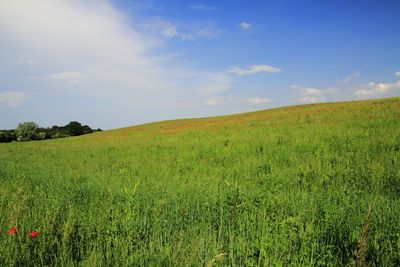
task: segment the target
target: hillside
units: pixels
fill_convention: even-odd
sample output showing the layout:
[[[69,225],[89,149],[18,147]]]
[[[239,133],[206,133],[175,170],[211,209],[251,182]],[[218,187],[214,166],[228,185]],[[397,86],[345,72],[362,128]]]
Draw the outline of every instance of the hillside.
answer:
[[[52,265],[105,266],[302,266],[336,266],[366,262],[378,266],[400,265],[400,98],[295,106],[228,116],[167,121],[55,140],[0,144],[0,266]],[[36,238],[30,238],[27,233],[34,230],[40,233]],[[18,230],[13,234],[6,233],[13,225]]]

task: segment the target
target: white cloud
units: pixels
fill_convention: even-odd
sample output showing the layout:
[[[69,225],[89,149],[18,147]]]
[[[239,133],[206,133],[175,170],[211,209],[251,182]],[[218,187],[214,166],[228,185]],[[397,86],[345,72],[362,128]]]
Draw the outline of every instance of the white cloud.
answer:
[[[221,97],[214,97],[209,99],[208,98],[205,102],[205,105],[208,106],[215,106],[221,103],[222,99]]]
[[[259,107],[272,102],[274,101],[270,99],[263,97],[250,97],[248,98],[238,97],[219,95],[207,99],[205,102],[206,107],[207,106],[212,106],[223,105],[226,107],[232,108],[236,110],[242,110],[242,112],[252,110],[254,110],[254,107]]]
[[[34,52],[43,59],[45,53],[54,57],[54,61],[79,61],[78,56],[83,56],[87,60],[94,59],[111,60],[115,62],[126,63],[134,60],[145,63],[141,55],[147,50],[148,44],[144,43],[139,35],[126,26],[125,18],[120,14],[106,1],[90,1],[42,0],[40,4],[18,0],[0,2],[0,29],[2,36],[27,51]]]
[[[141,27],[146,31],[148,31],[152,32],[156,34],[159,34],[165,38],[177,38],[183,40],[187,40],[192,39],[192,36],[186,33],[179,31],[178,30],[177,26],[171,22],[160,18],[159,17],[155,17],[147,20],[141,23]]]
[[[239,27],[245,30],[249,30],[252,26],[252,24],[248,22],[241,22],[239,25]]]
[[[291,88],[296,90],[295,96],[296,102],[305,103],[316,103],[330,101],[338,101],[358,99],[362,99],[397,96],[400,95],[400,80],[390,83],[378,83],[372,81],[366,84],[357,84],[351,83],[355,78],[361,76],[357,73],[353,73],[344,80],[336,82],[336,84],[330,87],[321,89],[296,85],[292,85]]]
[[[244,101],[248,103],[250,104],[257,105],[259,105],[264,104],[272,102],[272,100],[268,98],[254,97],[250,98],[249,98]]]
[[[400,77],[400,71],[397,71],[395,74],[395,76]]]
[[[312,95],[317,96],[315,95],[320,95],[322,94],[321,90],[313,88],[304,88],[303,90],[303,94],[308,95]]]
[[[202,76],[193,77],[195,81],[200,79],[203,80],[198,82],[198,86],[196,88],[198,92],[202,95],[213,95],[223,93],[230,89],[232,81],[232,79],[228,76],[224,74],[215,74],[207,73],[209,74],[200,75]]]
[[[5,91],[7,92],[0,93],[0,103],[3,104],[4,104],[9,107],[18,107],[22,105],[30,96],[31,95],[27,92],[15,91]]]
[[[296,85],[291,85],[292,88],[298,90],[297,94],[298,94],[296,101],[302,103],[313,103],[326,102],[327,100],[325,94],[330,93],[333,89],[326,91],[314,88],[307,87]]]
[[[400,93],[400,79],[399,81],[392,83],[380,83],[370,82],[366,85],[363,85],[359,87],[355,92],[354,90],[354,95],[361,99],[363,98],[378,97],[392,96],[392,93],[397,94],[395,93]]]
[[[68,72],[61,72],[50,75],[49,76],[50,79],[55,80],[63,81],[67,81],[71,83],[76,83],[85,78],[86,75],[84,73],[80,72],[72,72],[66,71]]]
[[[200,24],[194,25],[190,28],[193,28],[191,29],[194,34],[194,39],[199,38],[204,38],[213,39],[217,38],[221,35],[221,31],[214,25],[212,23],[209,23],[205,24]]]
[[[355,72],[351,74],[343,80],[341,81],[338,82],[340,83],[349,83],[353,82],[353,81],[361,76],[361,72],[357,71],[359,72]]]
[[[400,89],[400,81],[398,81],[394,83],[380,83],[376,85],[376,90],[379,92],[384,93],[392,90],[399,89]]]
[[[267,65],[253,65],[246,68],[236,67],[235,67],[228,71],[230,73],[235,74],[239,76],[242,76],[254,74],[265,72],[270,73],[277,73],[282,71],[281,69]]]
[[[202,11],[207,11],[216,10],[219,8],[212,6],[210,6],[202,4],[195,4],[197,5],[190,6],[190,8],[195,10]]]
[[[204,38],[217,38],[220,34],[220,32],[214,24],[210,23],[186,24],[179,27],[177,24],[159,17],[153,17],[142,22],[140,26],[145,32],[154,34],[155,35],[160,35],[166,39],[173,38],[179,39],[183,41],[190,40],[194,40]]]
[[[370,90],[362,89],[360,89],[356,91],[355,90],[354,95],[361,99],[364,98],[369,97],[374,95],[374,92]]]

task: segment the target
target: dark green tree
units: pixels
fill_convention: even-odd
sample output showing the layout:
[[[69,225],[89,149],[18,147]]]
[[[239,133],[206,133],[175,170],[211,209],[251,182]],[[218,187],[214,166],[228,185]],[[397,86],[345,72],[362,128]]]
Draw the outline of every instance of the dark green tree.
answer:
[[[64,128],[69,134],[73,136],[82,135],[84,133],[82,127],[82,126],[79,122],[73,121],[72,120],[69,124],[64,127]]]
[[[83,135],[84,134],[93,133],[93,130],[87,125],[86,125],[82,126]]]
[[[8,142],[7,135],[5,131],[0,131],[0,143]]]

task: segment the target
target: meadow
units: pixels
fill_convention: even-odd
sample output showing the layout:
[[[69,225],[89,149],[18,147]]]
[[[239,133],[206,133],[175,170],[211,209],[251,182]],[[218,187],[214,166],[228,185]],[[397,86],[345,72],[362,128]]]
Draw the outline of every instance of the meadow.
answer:
[[[0,144],[0,266],[346,266],[400,266],[400,98],[387,99],[295,106],[220,117],[166,121],[64,139]],[[39,232],[35,238],[28,235],[31,231]],[[7,232],[15,225],[16,231],[12,233]]]

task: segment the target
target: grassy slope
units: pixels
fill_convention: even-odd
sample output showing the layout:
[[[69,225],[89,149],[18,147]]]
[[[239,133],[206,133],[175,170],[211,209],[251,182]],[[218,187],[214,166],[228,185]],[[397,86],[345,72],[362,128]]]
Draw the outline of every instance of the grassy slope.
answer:
[[[400,265],[400,97],[382,100],[298,106],[223,117],[162,122],[65,139],[22,143],[0,144],[0,265],[58,264],[71,265],[142,265],[146,266],[221,265],[326,265],[337,266],[351,263],[357,250],[361,233],[365,227],[368,206],[373,206],[366,242],[366,261],[382,266]],[[27,233],[32,230],[37,230],[41,233],[36,239],[29,239]],[[6,231],[14,225],[19,229],[17,235],[9,236]]]

